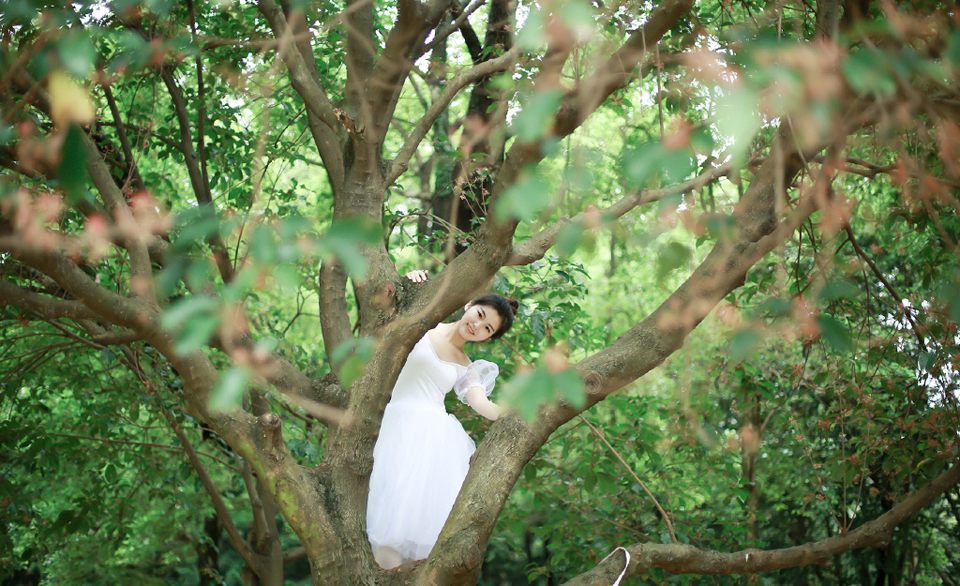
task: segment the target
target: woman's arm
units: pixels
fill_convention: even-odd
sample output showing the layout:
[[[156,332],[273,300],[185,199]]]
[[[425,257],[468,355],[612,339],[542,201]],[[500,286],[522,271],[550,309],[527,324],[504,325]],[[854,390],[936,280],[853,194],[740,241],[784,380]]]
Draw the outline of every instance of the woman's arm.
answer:
[[[483,388],[479,386],[474,386],[469,389],[464,396],[465,402],[476,412],[482,416],[490,420],[497,420],[500,413],[500,407],[488,398]]]

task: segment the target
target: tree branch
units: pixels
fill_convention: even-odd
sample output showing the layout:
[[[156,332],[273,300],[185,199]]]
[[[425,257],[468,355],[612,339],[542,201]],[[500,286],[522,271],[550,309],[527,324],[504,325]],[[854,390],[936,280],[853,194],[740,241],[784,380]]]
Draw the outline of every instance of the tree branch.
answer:
[[[50,432],[48,435],[73,439],[77,439],[123,445],[133,445],[153,448],[183,453],[185,449],[163,444],[129,440],[121,440],[95,437],[82,435]],[[218,462],[234,472],[240,472],[240,470],[235,466],[215,455],[197,450],[196,454],[213,460]]]
[[[88,170],[93,183],[103,199],[105,206],[115,221],[122,229],[124,246],[130,255],[131,269],[130,288],[132,293],[151,302],[156,301],[151,262],[146,243],[153,236],[138,228],[138,223],[124,197],[106,166],[93,140],[85,133],[80,133]]]
[[[124,183],[132,181],[137,190],[144,191],[145,187],[137,166],[136,158],[134,155],[125,126],[122,122],[121,116],[109,84],[105,83],[102,86],[108,104],[127,164],[127,177]]]
[[[138,298],[125,297],[101,287],[72,261],[64,255],[58,252],[35,250],[18,242],[5,239],[1,249],[14,255],[21,262],[47,275],[89,309],[100,319],[118,325],[139,331],[149,325],[149,321],[157,312],[157,307]]]
[[[500,57],[485,62],[455,76],[447,82],[442,93],[431,105],[417,123],[393,162],[386,178],[386,184],[391,184],[407,170],[410,159],[439,116],[464,87],[494,72],[503,71],[509,68],[521,53],[520,47],[514,47]]]
[[[641,63],[648,53],[680,18],[692,9],[692,0],[662,0],[651,12],[648,19],[638,31],[632,34],[622,46],[593,74],[583,79],[574,90],[567,95],[556,118],[554,132],[559,137],[566,136],[574,130],[616,90],[622,87],[631,80],[634,68]]]
[[[173,70],[169,67],[163,66],[160,70],[161,77],[165,84],[172,101],[180,132],[180,149],[184,156],[184,160],[195,196],[199,205],[208,207],[211,213],[216,214],[209,186],[201,163],[194,149],[191,135],[189,118],[186,103],[180,90],[173,77]],[[229,254],[218,228],[209,237],[209,243],[223,282],[228,283],[234,279],[234,270],[229,258]]]
[[[473,62],[476,66],[483,60],[483,47],[476,33],[470,24],[468,18],[469,14],[480,7],[484,2],[480,2],[476,7],[471,10],[460,10],[458,5],[454,4],[456,12],[456,19],[453,25],[459,30]]]
[[[632,79],[632,71],[646,55],[648,48],[657,43],[682,16],[692,8],[692,0],[665,0],[654,8],[649,18],[596,73],[582,81],[575,90],[567,93],[555,117],[551,134],[553,139],[565,137],[577,129],[583,122],[612,92],[621,87]],[[545,156],[539,145],[517,141],[508,150],[489,201],[489,206],[494,206],[508,188],[515,183],[526,167],[538,163]],[[510,220],[498,220],[493,214],[487,217],[482,236],[492,247],[501,248],[508,246],[517,222]]]
[[[267,20],[269,25],[280,42],[278,52],[291,75],[291,81],[296,91],[301,96],[306,107],[334,132],[340,127],[334,112],[334,108],[328,97],[316,83],[311,83],[311,77],[309,69],[299,51],[295,50],[297,38],[288,27],[284,13],[274,0],[259,0],[258,7]]]
[[[905,316],[909,322],[921,349],[926,350],[926,345],[924,339],[925,328],[915,320],[913,315],[903,304],[904,297],[900,295],[893,286],[886,278],[871,258],[868,257],[860,246],[851,227],[848,223],[844,228],[853,247],[857,255],[869,266],[871,270],[890,295],[897,305],[902,309]]]
[[[751,549],[729,553],[701,550],[692,546],[679,544],[638,544],[630,546],[632,561],[626,575],[631,576],[647,572],[652,568],[663,568],[673,574],[737,574],[765,572],[813,564],[830,565],[833,557],[848,551],[869,547],[885,548],[889,545],[894,531],[898,525],[918,512],[947,490],[960,482],[960,463],[956,463],[928,484],[899,503],[886,513],[850,532],[800,546],[775,550]],[[568,582],[563,586],[606,586],[612,570],[619,573],[622,563],[618,560],[612,560]]]
[[[466,8],[461,8],[456,1],[451,2],[451,8],[455,19],[441,28],[435,29],[434,38],[419,51],[420,56],[433,50],[448,38],[453,32],[460,30],[474,66],[478,64],[484,60],[482,51],[482,47],[476,34],[469,23],[470,16],[486,3],[486,0],[477,0],[476,4],[471,2]]]
[[[197,473],[213,504],[216,511],[228,534],[231,544],[248,566],[259,573],[264,560],[252,550],[250,545],[240,534],[236,526],[233,522],[231,513],[224,502],[216,486],[213,482],[199,458],[196,451],[180,426],[164,407],[160,405],[161,412],[179,440],[191,464]]]
[[[78,319],[93,319],[98,316],[88,307],[77,301],[60,299],[32,292],[0,279],[0,300],[4,304],[14,305],[30,311],[48,320],[61,318]]]
[[[335,117],[333,105],[321,88],[319,74],[311,50],[309,41],[311,37],[302,12],[294,13],[288,9],[284,1],[282,9],[272,0],[258,1],[258,8],[265,17],[278,40],[277,50],[291,77],[291,83],[303,101],[306,108],[308,125],[329,180],[335,198],[342,192],[344,180],[344,164],[338,132],[343,129]]]
[[[721,177],[728,176],[735,170],[733,165],[728,163],[719,167],[714,167],[694,178],[674,186],[658,189],[646,189],[629,193],[607,208],[589,214],[607,219],[620,218],[634,208],[656,202],[673,195],[682,195],[701,188]],[[555,243],[560,232],[569,225],[578,223],[583,224],[588,218],[588,213],[582,212],[571,218],[564,218],[552,223],[513,249],[510,257],[505,264],[509,266],[526,265],[542,258]]]

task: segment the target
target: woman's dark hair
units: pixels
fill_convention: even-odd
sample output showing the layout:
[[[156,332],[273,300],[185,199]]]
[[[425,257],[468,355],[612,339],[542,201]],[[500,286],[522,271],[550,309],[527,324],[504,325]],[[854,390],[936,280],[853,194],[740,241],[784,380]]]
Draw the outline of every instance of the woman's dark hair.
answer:
[[[500,338],[512,327],[519,305],[516,299],[508,299],[496,293],[488,293],[478,297],[471,301],[470,305],[481,305],[493,308],[501,317],[501,324],[499,328],[489,339],[494,340]]]

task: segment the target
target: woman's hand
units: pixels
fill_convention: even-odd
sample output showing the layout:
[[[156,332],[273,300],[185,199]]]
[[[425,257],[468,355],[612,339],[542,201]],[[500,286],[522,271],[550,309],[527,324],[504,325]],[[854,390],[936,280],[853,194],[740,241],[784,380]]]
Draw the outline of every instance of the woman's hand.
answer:
[[[413,270],[406,273],[405,277],[409,280],[415,283],[421,283],[426,281],[428,272],[425,270]]]

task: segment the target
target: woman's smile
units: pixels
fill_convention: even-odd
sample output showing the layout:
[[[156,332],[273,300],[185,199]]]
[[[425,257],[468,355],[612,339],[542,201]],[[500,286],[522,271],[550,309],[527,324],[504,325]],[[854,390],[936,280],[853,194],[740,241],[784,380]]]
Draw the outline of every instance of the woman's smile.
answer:
[[[490,338],[497,330],[500,326],[502,318],[496,312],[485,306],[477,305],[467,307],[466,312],[461,319],[460,324],[462,335],[471,341],[482,341]]]

